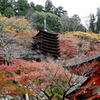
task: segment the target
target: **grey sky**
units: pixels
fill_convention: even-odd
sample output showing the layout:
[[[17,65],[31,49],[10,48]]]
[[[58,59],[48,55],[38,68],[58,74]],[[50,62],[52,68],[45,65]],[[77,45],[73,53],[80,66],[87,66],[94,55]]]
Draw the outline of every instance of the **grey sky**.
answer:
[[[86,20],[86,16],[87,16],[91,15],[89,14],[92,13],[96,14],[97,8],[100,7],[100,0],[51,0],[54,6],[59,7],[57,6],[61,6],[64,7],[64,11],[65,9],[68,13],[69,18],[70,17],[74,15],[75,14],[79,15],[83,24],[86,23],[84,21]],[[28,0],[28,2],[29,2],[33,1],[35,4],[39,4],[43,6],[45,6],[45,4],[46,0]]]
[[[70,16],[70,17],[75,14],[78,14],[81,18],[87,16],[91,13],[94,13],[95,15],[98,6],[99,8],[100,6],[100,0],[51,0],[53,4],[57,7],[60,6],[64,7],[64,9],[68,12],[68,16]],[[28,0],[28,2],[31,2],[32,1],[36,4],[40,4],[44,6],[46,1],[47,0]]]

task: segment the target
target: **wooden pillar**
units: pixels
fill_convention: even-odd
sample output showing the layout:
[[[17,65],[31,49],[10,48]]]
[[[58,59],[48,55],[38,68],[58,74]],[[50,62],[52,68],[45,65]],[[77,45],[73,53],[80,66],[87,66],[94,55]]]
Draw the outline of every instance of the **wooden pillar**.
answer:
[[[80,100],[78,98],[74,98],[74,100]]]
[[[0,65],[3,64],[3,57],[0,56]]]

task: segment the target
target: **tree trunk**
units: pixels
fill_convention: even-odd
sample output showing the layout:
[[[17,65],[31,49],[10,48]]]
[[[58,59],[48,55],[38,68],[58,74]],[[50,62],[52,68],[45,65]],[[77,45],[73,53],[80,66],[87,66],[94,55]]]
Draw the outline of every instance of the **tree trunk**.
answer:
[[[26,95],[25,93],[26,100],[29,100],[28,92]]]
[[[65,94],[67,93],[64,92],[62,100],[66,99],[65,98]]]

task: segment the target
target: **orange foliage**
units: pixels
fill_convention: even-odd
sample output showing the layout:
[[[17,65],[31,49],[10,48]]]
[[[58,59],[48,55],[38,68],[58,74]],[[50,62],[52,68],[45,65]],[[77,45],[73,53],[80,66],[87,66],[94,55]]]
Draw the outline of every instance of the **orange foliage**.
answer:
[[[85,57],[89,57],[95,54],[100,52],[100,43],[98,43],[95,41],[88,41],[88,40],[84,38],[80,38],[80,36],[82,36],[80,35],[84,36],[83,34],[87,35],[85,34],[87,33],[82,32],[84,33],[80,32],[76,32],[72,33],[70,32],[66,34],[59,34],[60,45],[59,43],[60,47],[61,57],[64,59],[69,59],[74,58],[77,54],[77,56],[81,56],[81,55]],[[81,34],[78,33],[83,33],[82,34]],[[88,36],[89,34],[87,32]],[[77,36],[73,36],[76,35],[77,35]],[[79,37],[78,36],[79,35]]]
[[[50,59],[48,63],[46,62],[41,62],[41,63],[33,61],[34,62],[26,62],[22,60],[13,59],[12,62],[11,66],[3,65],[0,66],[0,75],[1,73],[0,79],[2,84],[0,84],[0,86],[4,84],[5,91],[0,90],[0,94],[2,91],[2,95],[4,92],[4,95],[17,95],[24,94],[28,92],[31,96],[32,94],[36,95],[36,94],[33,93],[35,93],[39,91],[37,90],[45,89],[51,85],[53,85],[59,88],[57,85],[57,83],[54,81],[58,81],[58,84],[60,83],[61,84],[64,86],[66,86],[63,84],[67,84],[67,78],[71,76],[70,75],[59,63],[59,65],[55,63],[51,60]],[[6,77],[5,73],[7,73],[8,72],[10,73],[14,76],[8,76]],[[13,81],[14,81],[18,84],[16,85],[14,85]],[[34,88],[35,89],[29,89],[28,86],[32,88]],[[26,89],[23,91],[20,89]],[[35,86],[33,87],[33,83]],[[8,85],[6,84],[9,83]],[[8,91],[7,93],[5,92]],[[20,93],[19,91],[20,90]]]

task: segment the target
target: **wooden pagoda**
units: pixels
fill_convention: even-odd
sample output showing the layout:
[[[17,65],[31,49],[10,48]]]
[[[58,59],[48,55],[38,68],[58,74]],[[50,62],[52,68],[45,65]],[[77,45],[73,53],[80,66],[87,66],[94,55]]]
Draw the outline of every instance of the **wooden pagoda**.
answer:
[[[37,35],[33,37],[33,42],[32,46],[33,54],[33,59],[37,61],[40,61],[41,59],[45,59],[46,57],[51,56],[55,58],[56,59],[60,56],[59,47],[59,45],[58,34],[54,33],[46,32],[48,31],[43,31],[41,30]]]

